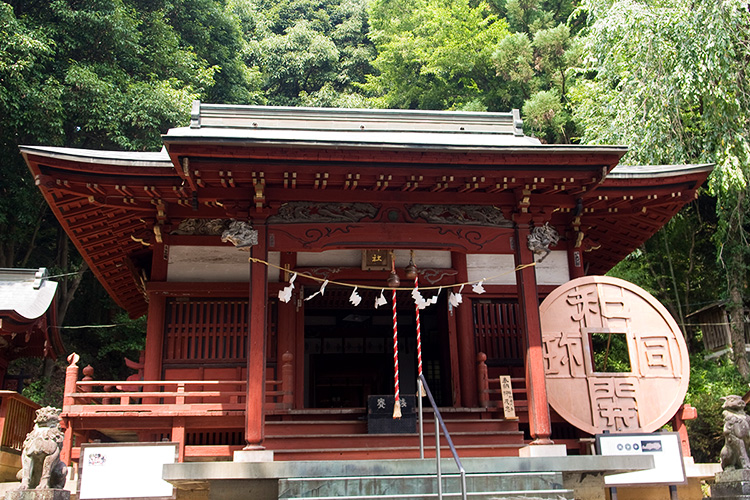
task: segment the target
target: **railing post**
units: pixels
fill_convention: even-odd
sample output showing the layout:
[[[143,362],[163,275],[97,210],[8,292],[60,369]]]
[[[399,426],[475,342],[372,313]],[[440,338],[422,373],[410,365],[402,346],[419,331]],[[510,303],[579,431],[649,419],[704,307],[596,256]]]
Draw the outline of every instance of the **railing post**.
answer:
[[[478,394],[480,407],[486,408],[489,407],[489,388],[488,371],[486,363],[487,357],[485,353],[479,352],[477,355],[477,385],[480,393]]]
[[[115,392],[116,387],[113,385],[107,385],[103,386],[103,392],[107,393],[111,393]],[[103,397],[102,400],[102,404],[109,405],[109,404],[113,404],[115,400],[115,398],[111,397]]]
[[[66,369],[62,417],[63,423],[65,427],[63,445],[60,454],[60,460],[64,463],[70,465],[70,461],[72,453],[73,441],[74,435],[71,421],[64,416],[75,401],[71,394],[76,393],[76,386],[79,368],[77,364],[80,358],[76,353],[72,353],[67,358],[69,365]]]
[[[177,391],[175,391],[179,394],[185,392],[185,384],[180,382],[177,386]],[[185,404],[185,397],[183,396],[179,396],[175,399],[176,404],[183,405]]]
[[[80,358],[76,353],[72,353],[67,358],[69,365],[66,370],[63,405],[63,415],[67,411],[66,407],[72,406],[74,403],[74,399],[71,395],[76,392],[76,385],[78,378],[78,374],[79,368],[77,364]]]
[[[184,462],[185,456],[186,435],[185,422],[185,417],[174,417],[172,427],[171,437],[172,441],[177,443],[178,447],[178,456],[177,458],[180,463]],[[184,386],[182,386],[182,387],[184,391]]]
[[[90,365],[88,365],[82,369],[83,376],[81,381],[89,382],[94,380],[93,376],[94,374],[94,368]],[[84,385],[80,387],[80,392],[93,392],[93,387],[88,385]],[[79,401],[84,404],[92,403],[94,399],[86,398]]]
[[[282,404],[285,409],[289,409],[293,408],[294,394],[294,390],[293,383],[294,385],[293,360],[293,355],[287,350],[282,356],[282,371],[281,375],[282,385]]]
[[[697,412],[696,408],[686,404],[682,404],[672,419],[672,423],[674,431],[677,432],[680,438],[683,457],[687,457],[691,456],[691,452],[689,442],[687,428],[684,421],[697,418]]]

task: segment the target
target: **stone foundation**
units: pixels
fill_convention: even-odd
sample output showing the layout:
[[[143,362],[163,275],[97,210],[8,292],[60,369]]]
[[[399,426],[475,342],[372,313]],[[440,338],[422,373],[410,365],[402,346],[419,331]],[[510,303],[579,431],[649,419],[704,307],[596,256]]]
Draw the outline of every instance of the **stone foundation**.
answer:
[[[746,469],[730,469],[716,474],[715,478],[715,482],[711,487],[711,499],[740,500],[750,500],[750,470]]]
[[[28,490],[15,490],[6,492],[5,496],[5,500],[70,500],[70,491],[63,489],[32,489]]]

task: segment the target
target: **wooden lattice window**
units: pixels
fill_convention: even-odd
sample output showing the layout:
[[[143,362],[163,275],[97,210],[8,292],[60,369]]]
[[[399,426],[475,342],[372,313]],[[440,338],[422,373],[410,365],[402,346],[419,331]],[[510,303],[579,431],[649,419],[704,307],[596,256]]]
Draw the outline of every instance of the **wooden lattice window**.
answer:
[[[488,359],[487,364],[522,365],[524,357],[524,338],[521,326],[520,308],[517,301],[494,299],[473,302],[475,345],[476,351],[485,353]]]
[[[206,300],[194,299],[188,300],[170,299],[167,304],[165,332],[165,346],[164,363],[242,363],[246,362],[248,321],[248,301],[240,299],[216,299]]]

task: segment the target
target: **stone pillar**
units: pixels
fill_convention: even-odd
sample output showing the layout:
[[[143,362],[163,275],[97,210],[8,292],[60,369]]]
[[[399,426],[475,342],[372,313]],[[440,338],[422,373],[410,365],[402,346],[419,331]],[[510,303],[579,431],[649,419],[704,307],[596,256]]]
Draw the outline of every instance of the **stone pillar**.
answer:
[[[543,346],[535,265],[530,265],[517,271],[516,277],[520,310],[526,335],[527,348],[525,361],[530,431],[534,440],[531,444],[552,444],[550,416],[547,398],[544,367]],[[531,231],[528,223],[517,223],[516,230],[516,245],[515,262],[516,266],[534,264],[534,255],[528,247],[528,236]]]

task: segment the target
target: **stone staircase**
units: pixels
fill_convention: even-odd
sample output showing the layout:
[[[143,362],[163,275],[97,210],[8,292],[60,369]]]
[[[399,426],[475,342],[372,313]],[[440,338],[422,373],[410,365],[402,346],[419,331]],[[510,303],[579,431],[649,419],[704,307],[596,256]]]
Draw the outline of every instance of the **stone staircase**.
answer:
[[[264,447],[274,451],[275,460],[284,461],[329,460],[366,460],[419,458],[419,440],[417,432],[406,434],[368,434],[364,413],[353,412],[323,419],[302,412],[298,415],[286,416],[282,419],[266,421]],[[519,430],[517,421],[494,418],[495,414],[478,412],[454,412],[443,415],[460,457],[483,457],[518,456],[518,450],[524,446],[523,432]],[[425,457],[435,457],[434,421],[431,412],[426,412],[424,425]],[[441,435],[441,455],[451,456],[445,440]]]
[[[279,500],[303,499],[308,500],[333,500],[337,499],[360,500],[393,499],[426,500],[438,498],[437,487],[437,478],[435,474],[418,474],[413,475],[384,475],[337,477],[317,477],[289,478],[279,480]],[[563,488],[562,474],[558,472],[538,472],[534,473],[466,473],[467,498],[476,499],[550,499],[561,500],[574,498],[573,491]],[[452,499],[461,498],[460,475],[455,473],[443,474],[442,497]]]

